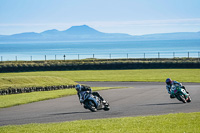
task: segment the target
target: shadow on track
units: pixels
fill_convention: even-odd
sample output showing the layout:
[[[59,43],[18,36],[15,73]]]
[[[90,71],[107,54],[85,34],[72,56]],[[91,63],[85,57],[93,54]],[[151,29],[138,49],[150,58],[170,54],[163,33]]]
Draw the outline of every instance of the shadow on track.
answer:
[[[83,112],[73,112],[65,113],[61,113],[49,114],[50,115],[65,115],[74,114],[78,114],[91,113],[90,111],[85,112],[87,111]]]
[[[161,105],[169,105],[180,104],[184,104],[180,102],[178,103],[163,103],[155,104],[151,104],[139,105],[142,106],[148,106]]]

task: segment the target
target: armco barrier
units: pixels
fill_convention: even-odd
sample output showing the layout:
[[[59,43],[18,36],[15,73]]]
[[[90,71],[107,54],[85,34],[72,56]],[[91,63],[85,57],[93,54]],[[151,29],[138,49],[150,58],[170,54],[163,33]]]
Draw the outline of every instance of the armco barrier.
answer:
[[[54,86],[38,87],[33,87],[17,88],[12,88],[4,89],[0,90],[0,95],[16,94],[25,93],[27,93],[39,91],[49,91],[53,90],[66,89],[71,89],[75,88],[75,85],[61,85],[59,86]]]

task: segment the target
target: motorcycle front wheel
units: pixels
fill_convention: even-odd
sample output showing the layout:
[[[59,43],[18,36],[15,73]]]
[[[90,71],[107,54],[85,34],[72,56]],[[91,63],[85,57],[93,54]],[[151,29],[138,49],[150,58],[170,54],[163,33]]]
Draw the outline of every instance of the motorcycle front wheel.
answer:
[[[189,96],[187,101],[188,103],[191,102],[191,97]]]
[[[103,111],[109,111],[110,109],[110,107],[108,103],[105,104],[103,109],[105,110]]]
[[[180,95],[180,98],[183,103],[186,103],[186,100],[184,96],[182,95]]]
[[[88,109],[93,112],[96,112],[97,110],[95,107],[95,103],[92,101],[86,101],[85,104]]]

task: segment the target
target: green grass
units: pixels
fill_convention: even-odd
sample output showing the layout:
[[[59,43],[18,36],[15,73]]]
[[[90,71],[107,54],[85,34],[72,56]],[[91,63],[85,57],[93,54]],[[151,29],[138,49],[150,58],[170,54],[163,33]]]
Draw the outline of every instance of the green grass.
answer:
[[[49,78],[45,83],[46,85],[59,83],[64,83],[66,79],[70,79],[74,81],[135,81],[156,82],[165,82],[165,79],[169,77],[175,80],[182,82],[199,82],[200,84],[200,79],[199,77],[200,73],[200,69],[134,69],[132,70],[89,70],[69,71],[55,71],[35,72],[31,72],[11,73],[1,73],[0,76],[0,88],[1,88],[6,85],[7,87],[10,83],[8,81],[4,82],[3,78],[6,79],[13,79],[11,80],[17,79],[21,77],[26,78],[28,82],[29,77],[30,78],[37,80],[39,78],[40,80],[36,82],[38,85],[43,84],[43,82],[45,78]],[[20,84],[17,84],[21,81],[16,81],[16,86],[24,86],[25,83],[21,82]],[[56,80],[54,82],[54,79],[58,79]]]
[[[37,75],[32,76],[31,73],[27,75],[21,76],[21,75],[19,72],[16,76],[16,74],[12,75],[8,74],[9,75],[5,76],[7,74],[1,74],[0,77],[0,89],[12,88],[16,88],[33,87],[39,87],[50,86],[67,85],[74,85],[77,84],[73,81],[67,78],[54,76],[47,76],[43,75],[39,76],[40,75],[36,76]]]
[[[15,126],[15,125],[8,126],[4,126],[0,127],[0,129],[1,133],[20,133],[24,132],[33,133],[67,133],[101,133],[119,133],[117,132],[124,133],[150,133],[161,132],[170,133],[174,132],[179,133],[199,133],[200,129],[200,112],[195,112],[197,113],[185,113],[171,114],[156,116],[143,116],[135,117],[113,118],[106,119],[86,120],[81,120],[69,122],[56,123],[40,124],[31,124]]]
[[[75,89],[65,89],[61,90],[47,91],[36,92],[28,93],[17,94],[7,95],[0,95],[0,108],[10,107],[12,106],[24,104],[40,101],[44,100],[57,98],[65,96],[73,95],[77,93]],[[92,90],[94,91],[108,89],[114,89],[110,87],[94,87]]]
[[[76,76],[71,78],[72,80],[77,81],[135,81],[154,82],[165,82],[166,78],[170,77],[175,80],[177,80],[181,82],[200,82],[200,78],[199,77],[200,73],[200,69],[139,69],[137,70],[102,70],[78,71],[71,71],[67,72],[69,76],[70,75],[78,75]]]

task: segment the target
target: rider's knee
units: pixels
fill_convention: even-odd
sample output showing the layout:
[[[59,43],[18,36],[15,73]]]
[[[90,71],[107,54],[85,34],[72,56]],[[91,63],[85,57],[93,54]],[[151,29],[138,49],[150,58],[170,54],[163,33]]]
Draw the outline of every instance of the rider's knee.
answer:
[[[101,95],[97,92],[92,92],[93,95],[99,96]]]
[[[172,98],[176,98],[175,97],[174,95],[170,95],[171,100]]]

